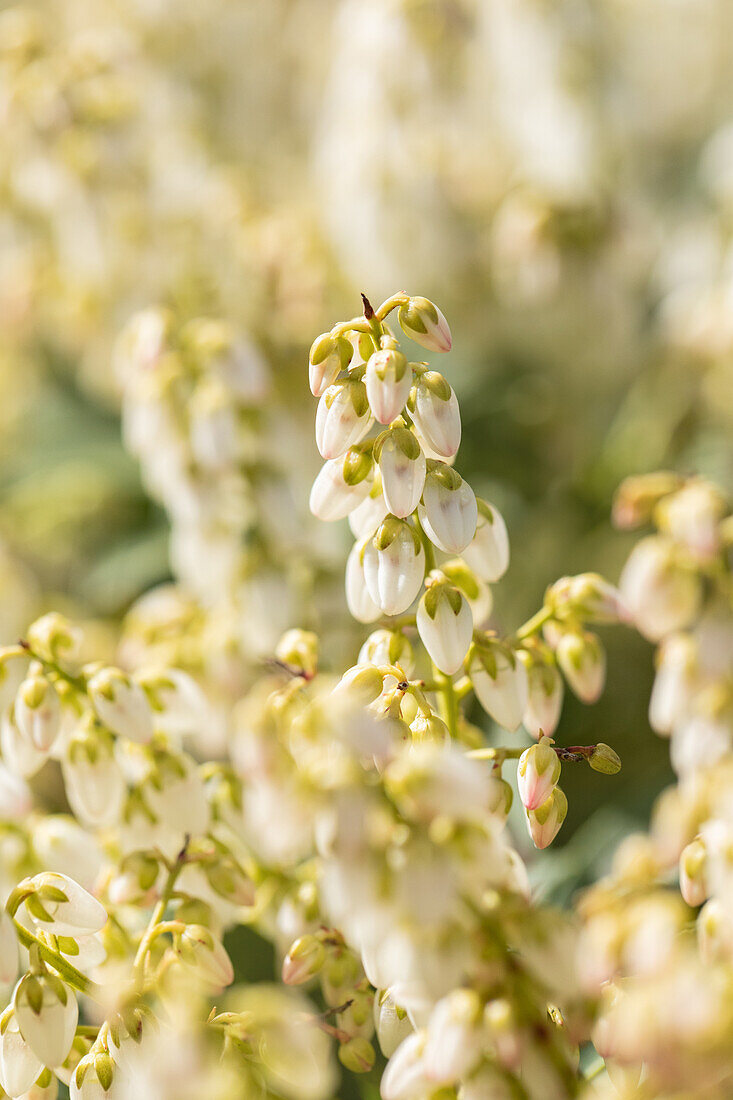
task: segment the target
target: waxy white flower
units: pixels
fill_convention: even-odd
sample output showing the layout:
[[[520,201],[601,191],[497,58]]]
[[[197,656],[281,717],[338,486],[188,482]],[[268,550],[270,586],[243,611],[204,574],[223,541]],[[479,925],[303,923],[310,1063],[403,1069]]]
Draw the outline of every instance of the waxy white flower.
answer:
[[[399,323],[406,335],[421,346],[429,350],[444,353],[450,351],[452,346],[452,339],[449,326],[443,314],[435,304],[422,296],[410,297],[406,303],[399,308],[398,317]]]
[[[381,477],[377,471],[367,495],[349,515],[349,526],[356,539],[362,539],[373,534],[389,512],[381,487]]]
[[[588,632],[579,632],[569,631],[561,635],[556,648],[556,659],[573,693],[583,702],[589,704],[596,702],[602,693],[605,682],[606,670],[606,661],[605,652],[597,636]]]
[[[155,818],[169,828],[193,836],[199,836],[206,832],[211,817],[202,776],[194,760],[186,754],[163,751],[156,754],[155,768],[143,785],[145,801]]]
[[[501,578],[508,568],[510,555],[509,539],[505,521],[497,509],[482,500],[478,500],[477,505],[478,510],[476,531],[472,540],[462,553],[463,558],[479,577],[489,582],[493,582]]]
[[[452,677],[460,668],[470,647],[473,631],[473,618],[468,602],[459,590],[441,579],[438,574],[427,588],[417,608],[417,628],[421,639],[433,662],[440,671]]]
[[[412,384],[412,371],[404,354],[398,350],[397,342],[389,337],[383,337],[381,350],[374,352],[366,364],[365,383],[370,406],[376,420],[381,424],[388,425],[399,416],[408,400]]]
[[[437,463],[428,471],[423,490],[423,500],[418,509],[418,515],[424,530],[432,542],[446,553],[461,554],[471,542],[476,532],[477,518],[477,501],[472,489],[455,470],[442,463]]]
[[[339,457],[363,438],[373,421],[364,384],[358,381],[348,379],[343,382],[336,383],[328,387],[320,398],[316,416],[316,440],[319,452],[324,459],[334,459]]]
[[[726,512],[726,503],[720,492],[711,484],[701,479],[692,479],[677,491],[662,498],[656,506],[654,518],[661,531],[671,536],[674,541],[682,544],[697,561],[704,563],[709,561],[719,553],[721,542],[720,522]]]
[[[437,1084],[452,1084],[471,1074],[481,1059],[485,1037],[482,1027],[482,1003],[477,993],[470,989],[457,989],[436,1004],[431,1014],[423,1054],[424,1071],[429,1080]]]
[[[679,873],[680,891],[686,903],[692,907],[700,906],[706,901],[709,892],[706,877],[707,851],[702,839],[698,838],[686,846],[680,857],[679,866]]]
[[[416,381],[411,391],[408,406],[409,413],[420,435],[435,452],[443,458],[452,458],[458,450],[461,437],[461,423],[459,407],[455,394],[444,377],[435,371],[425,371]]]
[[[369,594],[375,606],[388,615],[398,615],[405,611],[413,602],[421,588],[425,570],[425,555],[417,533],[403,520],[388,516],[376,532],[373,539],[368,540],[363,550],[363,571]]]
[[[185,930],[176,938],[174,946],[176,954],[188,969],[205,985],[220,990],[231,983],[235,977],[231,961],[221,941],[208,929],[202,926],[192,924],[187,926]]]
[[[14,1012],[9,1007],[0,1018],[0,1084],[8,1097],[20,1097],[30,1089],[43,1069],[43,1064],[30,1047],[20,1032]]]
[[[60,1066],[65,1060],[71,1048],[78,1020],[78,1006],[73,991],[58,978],[50,974],[34,975],[26,974],[19,982],[13,995],[13,1005],[19,1030],[23,1038],[42,1065],[53,1067]]]
[[[616,623],[628,616],[623,604],[619,590],[597,574],[587,573],[561,578],[550,587],[546,597],[546,605],[552,609],[555,616],[561,619],[567,617],[581,620],[587,623]]]
[[[354,705],[365,707],[376,701],[382,694],[384,682],[384,676],[377,668],[367,665],[357,664],[345,672],[331,693],[332,697],[339,699],[344,698]]]
[[[397,665],[408,675],[412,672],[414,665],[414,654],[409,640],[403,632],[384,628],[374,631],[366,640],[359,651],[358,661],[359,665]]]
[[[0,721],[0,745],[3,759],[13,773],[24,778],[28,778],[34,775],[43,765],[48,758],[48,754],[38,749],[28,737],[19,730],[12,710],[3,715]]]
[[[334,337],[327,333],[316,338],[311,347],[309,357],[309,385],[314,396],[320,397],[324,392],[336,379],[340,372],[348,367],[354,352],[352,344],[345,337]]]
[[[76,816],[86,824],[97,826],[110,826],[119,820],[127,790],[125,778],[115,757],[111,735],[105,731],[90,730],[80,732],[73,737],[69,745],[66,757],[61,761],[67,797]]]
[[[349,451],[345,457],[327,461],[315,479],[311,491],[309,505],[311,513],[318,519],[328,522],[336,521],[344,518],[356,509],[370,492],[372,482],[368,477],[372,465],[370,456],[362,454],[358,456],[363,460],[364,471],[358,470],[352,471],[352,467],[358,464],[348,462],[353,453]]]
[[[374,450],[382,481],[382,489],[385,501],[392,515],[403,518],[412,514],[417,507],[425,485],[426,467],[426,460],[415,434],[404,427],[395,427],[385,432],[378,438]]]
[[[649,723],[658,734],[667,734],[688,715],[696,684],[695,646],[691,636],[684,634],[675,634],[664,639],[659,648],[657,658],[657,668],[649,704]]]
[[[510,731],[518,728],[526,709],[528,696],[527,674],[523,664],[512,651],[490,639],[485,639],[469,653],[468,674],[477,697],[482,706],[499,725]]]
[[[385,781],[388,791],[405,814],[414,819],[428,823],[439,816],[458,821],[476,821],[485,819],[486,809],[492,795],[492,776],[479,762],[469,758],[451,742],[430,740],[405,745],[386,770]]]
[[[532,810],[528,810],[526,815],[529,833],[536,847],[542,849],[548,846],[555,838],[567,814],[568,803],[566,797],[560,788],[555,787],[551,795],[543,804]]]
[[[345,574],[345,588],[347,604],[350,613],[360,623],[371,623],[382,616],[382,608],[373,600],[366,582],[364,560],[366,549],[371,543],[371,536],[356,543],[352,548],[347,559]]]
[[[665,537],[649,536],[636,545],[625,565],[620,580],[621,595],[639,631],[652,641],[658,641],[666,635],[685,628],[692,620],[699,609],[702,592],[699,578],[692,570],[680,563],[678,553],[673,543]]]
[[[107,913],[103,905],[86,890],[71,878],[57,872],[48,871],[37,874],[28,881],[28,885],[34,887],[34,892],[26,904],[33,922],[39,929],[61,936],[89,936],[101,930],[107,922]]]
[[[95,710],[101,722],[114,733],[133,741],[144,743],[149,742],[153,732],[153,712],[143,689],[124,672],[113,667],[104,667],[93,674],[88,681],[87,690]]]
[[[47,679],[41,675],[29,677],[22,682],[16,695],[14,706],[15,721],[19,730],[39,752],[48,752],[54,744],[60,730],[61,722],[61,704],[55,689]]]
[[[517,773],[517,783],[521,801],[527,810],[535,810],[548,799],[559,780],[561,772],[560,761],[548,737],[543,737],[523,753],[519,761]]]
[[[70,1100],[107,1100],[114,1081],[115,1073],[115,1064],[108,1051],[93,1049],[81,1059],[71,1075],[69,1086]]]
[[[380,1089],[382,1100],[421,1100],[432,1091],[432,1085],[428,1080],[425,1073],[423,1055],[425,1040],[425,1032],[414,1032],[403,1041],[390,1058],[381,1080]]]
[[[522,720],[524,727],[533,737],[538,738],[541,732],[548,736],[552,735],[557,727],[561,715],[564,693],[564,684],[553,657],[534,659],[533,655],[524,650],[519,650],[518,655],[524,664],[527,671],[528,691],[527,703]]]
[[[412,1024],[406,1011],[396,1004],[390,990],[386,989],[376,993],[373,1010],[375,1028],[381,1049],[386,1058],[390,1058],[397,1048],[414,1030]]]

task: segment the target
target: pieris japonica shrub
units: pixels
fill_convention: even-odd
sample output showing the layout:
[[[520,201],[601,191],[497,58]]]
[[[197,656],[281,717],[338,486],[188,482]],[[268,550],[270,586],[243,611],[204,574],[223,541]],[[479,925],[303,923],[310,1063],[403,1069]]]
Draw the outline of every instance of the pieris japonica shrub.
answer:
[[[348,521],[355,541],[345,567],[345,600],[367,635],[351,668],[322,669],[318,636],[295,626],[280,636],[268,665],[229,710],[226,749],[213,759],[206,749],[211,713],[208,697],[187,671],[160,663],[161,649],[125,646],[124,668],[92,660],[84,631],[53,612],[31,623],[20,640],[0,651],[6,703],[0,735],[0,878],[6,903],[0,923],[0,1084],[10,1097],[53,1097],[61,1080],[75,1100],[200,1097],[328,1100],[339,1092],[338,1073],[378,1075],[382,1100],[558,1100],[615,1086],[627,1095],[724,1097],[730,1063],[730,934],[726,931],[730,747],[730,517],[724,497],[705,483],[662,474],[623,486],[615,511],[622,526],[653,518],[659,530],[633,552],[618,589],[594,573],[563,577],[548,587],[542,607],[509,635],[491,629],[492,587],[510,566],[508,529],[495,505],[477,498],[455,466],[462,431],[458,399],[444,374],[411,353],[448,353],[452,338],[445,316],[429,300],[399,293],[318,337],[310,351],[309,384],[317,399],[316,445],[324,461],[309,500],[318,519]],[[587,782],[600,785],[622,765],[609,744],[563,745],[560,726],[565,687],[588,705],[603,693],[606,657],[595,626],[621,622],[660,643],[660,664],[651,704],[652,726],[670,737],[680,785],[663,796],[649,836],[626,840],[608,878],[587,892],[576,912],[560,912],[533,898],[526,866],[505,824],[513,799],[511,761],[528,834],[537,850],[552,844],[567,814],[562,768],[588,766]],[[186,375],[192,332],[178,334],[175,352],[160,350],[170,320],[151,313],[128,336],[152,341],[154,361],[171,353],[171,391],[142,390],[165,423],[175,401],[177,432],[159,472],[190,474],[185,449],[200,446],[216,470],[239,460],[240,430],[225,430],[232,398],[196,393],[238,362],[231,340],[217,333],[215,357]],[[230,955],[228,933],[245,924],[275,944],[280,980],[260,985],[243,982]],[[58,774],[65,801],[52,808],[32,787],[44,765]],[[490,738],[467,719],[471,696],[492,723]],[[155,437],[135,433],[143,460],[156,469]],[[681,897],[663,883],[679,859]],[[693,937],[688,907],[701,907]]]

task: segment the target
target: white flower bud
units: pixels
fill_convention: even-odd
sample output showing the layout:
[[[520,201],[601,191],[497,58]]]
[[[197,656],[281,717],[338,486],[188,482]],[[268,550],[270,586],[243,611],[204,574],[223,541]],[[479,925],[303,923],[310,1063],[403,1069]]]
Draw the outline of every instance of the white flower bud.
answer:
[[[107,1100],[114,1081],[115,1071],[115,1063],[107,1051],[93,1049],[81,1059],[71,1075],[69,1090],[70,1100]]]
[[[344,337],[332,337],[326,333],[316,338],[311,347],[309,357],[309,382],[311,391],[315,397],[321,397],[325,391],[336,379],[339,373],[349,366],[354,350],[350,342]]]
[[[684,545],[697,561],[704,563],[714,558],[719,551],[721,542],[720,521],[726,513],[725,500],[716,488],[701,479],[693,479],[676,492],[663,497],[658,503],[655,510],[655,519],[661,531],[670,535],[673,540]]]
[[[706,868],[707,854],[704,842],[698,838],[692,842],[685,848],[680,857],[679,868],[680,891],[686,903],[692,907],[701,906],[708,896],[708,889],[706,879]]]
[[[519,761],[517,775],[518,790],[523,804],[527,810],[535,810],[548,799],[559,780],[561,772],[560,761],[548,737],[542,737],[538,743],[525,750]]]
[[[452,458],[458,450],[461,437],[461,424],[459,407],[455,394],[445,379],[438,372],[426,371],[417,381],[411,391],[408,408],[411,417],[418,431],[435,453],[444,458]]]
[[[367,398],[366,389],[363,383],[350,380],[329,386],[320,398],[316,416],[316,440],[319,452],[324,459],[335,459],[342,455],[351,447],[360,441],[369,429],[373,421]]]
[[[658,650],[658,663],[649,705],[649,721],[652,728],[659,734],[669,734],[676,725],[689,714],[690,706],[695,687],[695,662],[694,643],[688,635],[674,634],[664,639]]]
[[[174,947],[176,953],[185,966],[205,985],[220,990],[231,983],[235,977],[231,961],[221,941],[208,929],[199,925],[189,925],[176,940]]]
[[[354,484],[348,483],[344,477],[344,457],[326,462],[314,481],[311,491],[309,505],[311,513],[317,518],[326,522],[336,521],[344,518],[356,509],[370,492],[372,482],[366,477]]]
[[[548,736],[552,735],[557,727],[561,715],[564,692],[563,680],[554,662],[542,660],[533,660],[532,655],[521,649],[517,654],[527,668],[528,690],[528,698],[522,721],[525,728],[533,737],[538,738],[541,732]]]
[[[201,836],[208,828],[211,814],[201,774],[194,760],[183,753],[161,752],[156,755],[155,769],[144,785],[145,801],[157,819],[169,828],[193,836]]]
[[[381,696],[384,682],[383,674],[375,667],[358,664],[346,671],[332,692],[332,696],[347,699],[356,706],[367,706],[376,701]]]
[[[618,590],[598,574],[588,573],[561,578],[551,586],[545,600],[557,618],[580,619],[587,623],[616,623],[628,617]]]
[[[12,1010],[6,1010],[0,1018],[0,1084],[8,1097],[20,1097],[30,1089],[43,1069],[43,1064],[30,1047],[20,1033],[17,1020]]]
[[[421,588],[425,570],[425,555],[415,531],[405,522],[389,516],[382,524],[373,538],[366,543],[363,553],[363,564],[364,576],[369,594],[375,606],[388,615],[399,615],[412,604]]]
[[[391,513],[401,518],[411,515],[417,507],[425,484],[426,460],[415,434],[408,429],[398,427],[385,432],[379,439],[375,447],[375,455],[377,459],[382,480],[382,488],[385,501]]]
[[[370,594],[365,577],[365,571],[363,559],[366,553],[366,549],[371,543],[371,538],[366,538],[354,544],[347,560],[345,574],[345,588],[347,604],[350,613],[358,621],[362,623],[370,623],[381,617],[382,611],[379,605],[375,603]]]
[[[411,298],[399,308],[398,321],[404,332],[415,342],[428,350],[444,353],[451,350],[452,340],[449,326],[443,314],[436,305],[424,297],[417,296]]]
[[[567,801],[566,797],[560,788],[556,787],[549,798],[541,805],[535,809],[527,811],[527,821],[529,832],[535,846],[539,849],[544,849],[554,840],[567,814]]]
[[[510,731],[517,729],[526,709],[528,694],[527,675],[524,666],[514,653],[499,645],[488,641],[475,648],[470,659],[468,673],[480,704],[499,725]]]
[[[424,1069],[423,1052],[425,1041],[425,1032],[414,1032],[403,1041],[390,1058],[382,1077],[380,1087],[382,1100],[414,1100],[430,1094],[433,1086],[427,1080]]]
[[[390,1058],[398,1047],[413,1031],[413,1026],[406,1011],[396,1004],[390,990],[386,989],[378,993],[374,999],[374,1023],[381,1050],[385,1057]]]
[[[358,540],[372,535],[389,513],[388,508],[381,489],[381,477],[377,472],[367,496],[349,515],[349,526],[354,536]]]
[[[326,952],[322,942],[318,937],[312,934],[307,934],[298,938],[291,946],[283,961],[282,970],[282,980],[287,985],[295,985],[304,983],[317,974],[322,968],[326,960]]]
[[[0,745],[3,759],[13,773],[24,778],[30,778],[42,767],[49,755],[37,749],[31,740],[19,730],[12,710],[3,715],[0,724]]]
[[[115,756],[111,737],[103,731],[92,731],[76,734],[69,745],[66,759],[61,762],[67,797],[74,813],[84,824],[102,827],[113,825],[119,820],[126,793],[126,781]]]
[[[417,628],[421,639],[431,659],[440,671],[451,676],[459,670],[470,647],[473,631],[473,619],[468,602],[458,589],[443,582],[439,581],[429,586],[419,603],[417,613]]]
[[[29,677],[21,683],[17,693],[14,705],[15,720],[19,730],[39,752],[49,752],[58,735],[61,724],[61,706],[59,698],[51,683],[44,676],[38,675]]]
[[[34,823],[33,838],[35,852],[43,865],[69,875],[87,889],[93,889],[103,863],[103,857],[100,845],[90,831],[81,827],[72,817],[64,815],[50,815],[40,819]]]
[[[510,555],[509,539],[506,524],[498,510],[481,499],[478,503],[478,512],[476,532],[471,542],[462,553],[465,561],[479,577],[489,582],[494,582],[501,578],[508,568]]]
[[[556,650],[556,659],[573,693],[584,703],[591,704],[597,701],[601,694],[605,683],[606,667],[605,653],[599,639],[591,633],[569,631],[560,637]]]
[[[107,922],[107,913],[99,901],[70,877],[56,872],[47,871],[36,875],[29,880],[35,891],[26,904],[34,924],[40,929],[58,936],[89,936],[101,930]]]
[[[412,384],[412,371],[403,353],[399,351],[396,342],[387,337],[382,339],[383,347],[370,356],[366,366],[365,383],[370,406],[373,414],[378,422],[385,425],[389,424],[399,416],[408,400]]]
[[[424,1071],[429,1080],[437,1084],[452,1084],[471,1074],[480,1061],[485,1037],[481,1028],[482,1006],[478,993],[469,989],[457,989],[437,1003],[431,1014],[423,1054]]]
[[[95,710],[101,722],[114,733],[140,743],[147,743],[153,735],[153,717],[151,708],[143,689],[121,670],[111,667],[105,667],[94,673],[88,681],[87,690]]]
[[[621,595],[638,629],[651,641],[658,641],[666,635],[685,628],[695,616],[699,608],[702,592],[699,579],[696,574],[679,563],[674,544],[662,537],[651,536],[641,540],[633,550],[623,570],[620,582]]]
[[[468,546],[476,533],[477,517],[477,502],[472,489],[455,470],[441,463],[428,472],[423,491],[423,501],[418,508],[418,515],[425,532],[433,543],[446,553],[461,554]]]
[[[414,668],[414,656],[411,644],[404,633],[383,628],[375,631],[368,637],[362,646],[358,658],[358,665],[397,665],[409,676]]]
[[[17,985],[13,997],[13,1005],[18,1026],[22,1037],[42,1064],[51,1068],[62,1065],[68,1055],[74,1038],[78,1019],[78,1006],[73,991],[59,979],[49,974],[37,976],[26,974]]]

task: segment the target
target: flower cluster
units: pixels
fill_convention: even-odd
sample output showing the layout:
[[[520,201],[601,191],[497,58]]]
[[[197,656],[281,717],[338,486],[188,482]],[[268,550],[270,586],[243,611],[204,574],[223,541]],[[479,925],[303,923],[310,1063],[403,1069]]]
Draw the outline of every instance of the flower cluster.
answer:
[[[733,964],[730,902],[733,883],[731,856],[731,785],[733,781],[733,606],[731,602],[731,504],[717,488],[704,480],[664,473],[628,479],[619,490],[615,506],[617,524],[630,529],[652,522],[656,532],[643,538],[632,551],[621,578],[622,596],[640,632],[658,644],[657,670],[648,714],[652,729],[670,740],[671,759],[679,781],[659,798],[649,835],[630,836],[617,852],[611,874],[588,893],[580,905],[584,923],[580,954],[586,989],[602,986],[601,1012],[594,1039],[622,1096],[635,1097],[642,1073],[644,1096],[717,1098],[728,1094],[733,1084],[731,1063]],[[665,885],[678,869],[679,891]]]

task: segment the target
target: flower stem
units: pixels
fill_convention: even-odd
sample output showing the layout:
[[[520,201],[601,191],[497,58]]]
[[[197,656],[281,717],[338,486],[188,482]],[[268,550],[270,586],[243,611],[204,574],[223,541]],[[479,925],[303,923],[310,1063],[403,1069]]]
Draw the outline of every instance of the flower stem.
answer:
[[[538,632],[553,616],[553,612],[551,608],[543,606],[515,632],[514,638],[519,641],[523,640]]]
[[[59,953],[43,942],[13,917],[16,934],[20,943],[29,950],[35,948],[42,959],[56,970],[60,977],[83,993],[99,999],[99,989],[95,983],[70,963]]]
[[[186,856],[189,841],[186,837],[186,842],[170,868],[160,897],[153,910],[146,930],[141,940],[134,960],[132,973],[135,981],[139,987],[142,983],[148,954],[153,942],[160,931],[159,927],[163,921],[166,909],[173,895],[176,882],[186,862]]]

